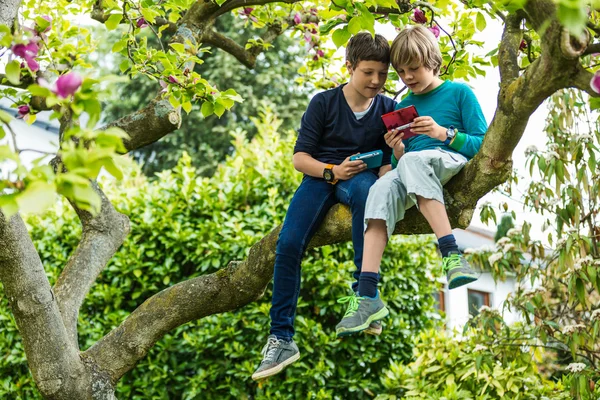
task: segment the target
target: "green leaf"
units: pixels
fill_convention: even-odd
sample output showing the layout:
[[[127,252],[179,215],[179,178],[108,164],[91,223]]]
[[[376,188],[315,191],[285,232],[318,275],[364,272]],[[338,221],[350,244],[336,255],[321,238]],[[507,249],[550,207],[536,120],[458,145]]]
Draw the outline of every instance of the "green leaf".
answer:
[[[31,84],[27,89],[31,94],[33,96],[47,97],[51,95],[52,93],[50,89],[40,86],[36,84]]]
[[[120,14],[111,14],[110,16],[105,23],[106,28],[110,31],[116,29],[117,27],[120,23],[123,17],[123,15],[119,13]]]
[[[217,102],[214,105],[214,113],[220,118],[223,114],[225,111],[225,106]]]
[[[485,17],[482,12],[478,12],[476,18],[476,24],[477,30],[481,32],[482,31],[486,28],[487,23],[486,22]]]
[[[14,85],[18,85],[21,83],[20,78],[21,69],[20,67],[20,63],[18,60],[14,60],[7,64],[5,68],[5,72],[6,76],[10,83]]]
[[[170,43],[169,45],[177,52],[181,54],[185,53],[185,48],[184,44],[180,43]]]
[[[577,296],[580,302],[584,307],[586,303],[585,294],[585,288],[584,283],[580,278],[576,278],[576,280],[575,287]]]
[[[352,17],[347,26],[347,30],[350,34],[354,35],[360,32],[361,28],[361,20],[359,16],[354,16],[356,17]],[[334,42],[335,44],[335,39]]]
[[[332,36],[332,39],[334,43],[338,48],[344,45],[345,45],[352,35],[348,31],[347,27],[346,27],[339,29],[335,30]]]
[[[564,27],[572,33],[577,35],[582,33],[585,28],[587,19],[587,9],[584,4],[577,1],[568,1],[559,1],[557,15],[559,20]]]
[[[213,114],[214,112],[214,107],[212,103],[207,101],[202,104],[201,111],[202,114],[205,118]]]
[[[189,101],[185,101],[187,102],[182,103],[182,108],[189,114],[192,109],[192,103]]]
[[[56,196],[56,189],[54,185],[41,181],[33,181],[20,193],[15,198],[21,212],[26,213],[43,211],[49,207],[55,202]]]
[[[129,39],[130,38],[126,37],[118,41],[114,44],[112,48],[112,52],[117,53],[124,49],[127,45],[127,43]]]
[[[142,271],[139,269],[135,269],[133,272],[133,273],[136,278],[140,278],[142,274]]]
[[[118,180],[122,180],[123,178],[123,174],[120,168],[116,166],[113,159],[112,158],[108,158],[105,162],[104,164],[104,168],[114,177]]]
[[[594,110],[600,109],[600,97],[591,97],[590,100],[590,107],[593,111]]]
[[[16,195],[14,193],[9,195],[0,195],[0,208],[5,218],[9,218],[18,212],[19,208],[17,203],[15,199]]]
[[[10,123],[13,119],[13,117],[8,113],[2,110],[0,110],[0,121],[4,123]]]
[[[222,97],[227,97],[232,100],[240,103],[244,101],[244,99],[233,89],[228,89],[220,95],[224,96]]]

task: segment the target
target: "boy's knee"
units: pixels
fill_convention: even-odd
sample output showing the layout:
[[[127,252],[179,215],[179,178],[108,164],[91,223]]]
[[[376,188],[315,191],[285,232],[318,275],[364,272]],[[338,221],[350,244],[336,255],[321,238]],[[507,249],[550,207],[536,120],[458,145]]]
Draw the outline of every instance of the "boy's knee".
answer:
[[[301,244],[300,240],[296,240],[295,238],[291,238],[286,235],[284,236],[280,236],[277,242],[276,250],[276,254],[290,256],[295,256],[299,254],[301,250]]]

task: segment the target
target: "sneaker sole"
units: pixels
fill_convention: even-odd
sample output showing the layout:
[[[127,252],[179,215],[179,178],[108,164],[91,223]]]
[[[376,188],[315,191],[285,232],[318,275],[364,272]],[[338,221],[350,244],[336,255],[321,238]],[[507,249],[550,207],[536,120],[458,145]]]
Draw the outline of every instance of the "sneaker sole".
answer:
[[[369,335],[378,336],[382,333],[382,329],[381,325],[379,328],[372,328],[370,325],[368,328],[364,330],[364,333]]]
[[[253,380],[258,380],[266,378],[275,375],[279,373],[287,366],[298,360],[301,357],[299,352],[294,355],[273,368],[256,373],[253,374],[252,377]]]
[[[463,277],[458,277],[452,280],[449,284],[449,289],[454,289],[470,283],[475,281],[479,278],[475,277],[469,276],[461,276]]]
[[[373,321],[379,320],[385,318],[389,314],[389,310],[385,306],[376,313],[370,316],[367,321],[363,324],[359,326],[350,329],[342,328],[336,331],[337,337],[347,336],[356,333],[366,330]]]

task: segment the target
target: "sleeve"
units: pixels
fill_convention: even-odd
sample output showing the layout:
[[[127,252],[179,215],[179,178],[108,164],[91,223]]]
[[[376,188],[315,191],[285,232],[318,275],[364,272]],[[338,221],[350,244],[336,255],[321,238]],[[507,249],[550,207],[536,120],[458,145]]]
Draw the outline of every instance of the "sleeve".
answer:
[[[470,159],[478,152],[486,132],[487,132],[487,124],[479,103],[474,93],[469,87],[465,85],[461,93],[459,106],[461,111],[461,117],[465,132],[459,132],[449,147],[455,150]]]
[[[298,152],[304,152],[309,154],[312,156],[317,149],[321,138],[323,134],[323,129],[325,122],[326,105],[323,97],[321,94],[317,94],[310,102],[301,120],[301,125],[298,131],[298,135],[294,149],[294,154]]]
[[[387,165],[392,163],[391,159],[393,151],[387,144],[383,135],[382,135],[380,139],[380,148],[382,149],[383,155],[382,161],[382,165]],[[386,107],[384,110],[383,114],[396,110],[397,103],[393,100],[390,99],[389,103],[386,101]]]

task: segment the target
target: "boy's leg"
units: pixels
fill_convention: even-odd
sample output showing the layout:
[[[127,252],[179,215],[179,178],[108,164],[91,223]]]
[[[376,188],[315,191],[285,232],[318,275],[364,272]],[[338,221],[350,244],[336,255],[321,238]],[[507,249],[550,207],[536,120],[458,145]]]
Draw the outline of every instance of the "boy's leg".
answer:
[[[366,203],[370,188],[377,180],[377,176],[372,170],[367,170],[346,181],[339,182],[336,186],[336,196],[340,202],[349,206],[352,214],[352,238],[354,254],[354,261],[356,268],[353,274],[354,280],[352,284],[352,289],[354,293],[353,297],[359,291],[359,280],[361,276],[361,271],[363,263],[363,249],[368,249],[365,247],[364,224],[364,215]],[[381,334],[382,329],[380,321],[373,321],[365,331],[365,333],[375,335]],[[374,279],[378,279],[378,274],[376,271]]]
[[[353,275],[355,281],[352,285],[352,289],[355,293],[358,288],[358,282],[360,275],[363,262],[364,234],[364,218],[366,202],[368,197],[370,188],[377,180],[377,176],[372,170],[366,170],[346,181],[340,181],[336,186],[336,197],[338,201],[350,207],[352,215],[352,238],[354,253],[354,262],[356,269]]]
[[[263,350],[263,360],[251,378],[256,379],[261,379],[278,373],[286,366],[299,358],[298,348],[292,340],[294,333],[294,321],[300,287],[301,275],[300,265],[306,247],[330,208],[337,202],[334,192],[334,187],[321,179],[305,177],[293,197],[287,212],[277,243],[275,263],[272,304],[270,312],[271,322],[270,336]]]
[[[359,281],[359,296],[355,296],[342,300],[349,302],[348,309],[342,320],[336,327],[337,336],[349,335],[367,329],[371,329],[371,324],[387,316],[388,312],[377,291],[379,265],[386,245],[388,236],[393,232],[396,221],[404,216],[406,192],[396,173],[392,171],[379,180],[371,187],[365,209],[365,218],[368,222],[364,240],[364,247],[362,265],[362,270]]]
[[[443,268],[447,276],[450,290],[471,282],[477,279],[477,275],[469,266],[458,250],[451,228],[444,203],[442,186],[461,170],[467,160],[463,156],[437,149],[405,154],[398,164],[398,173],[404,177],[409,195],[414,197],[418,204],[420,210],[430,225],[438,240],[439,246],[443,259]]]

